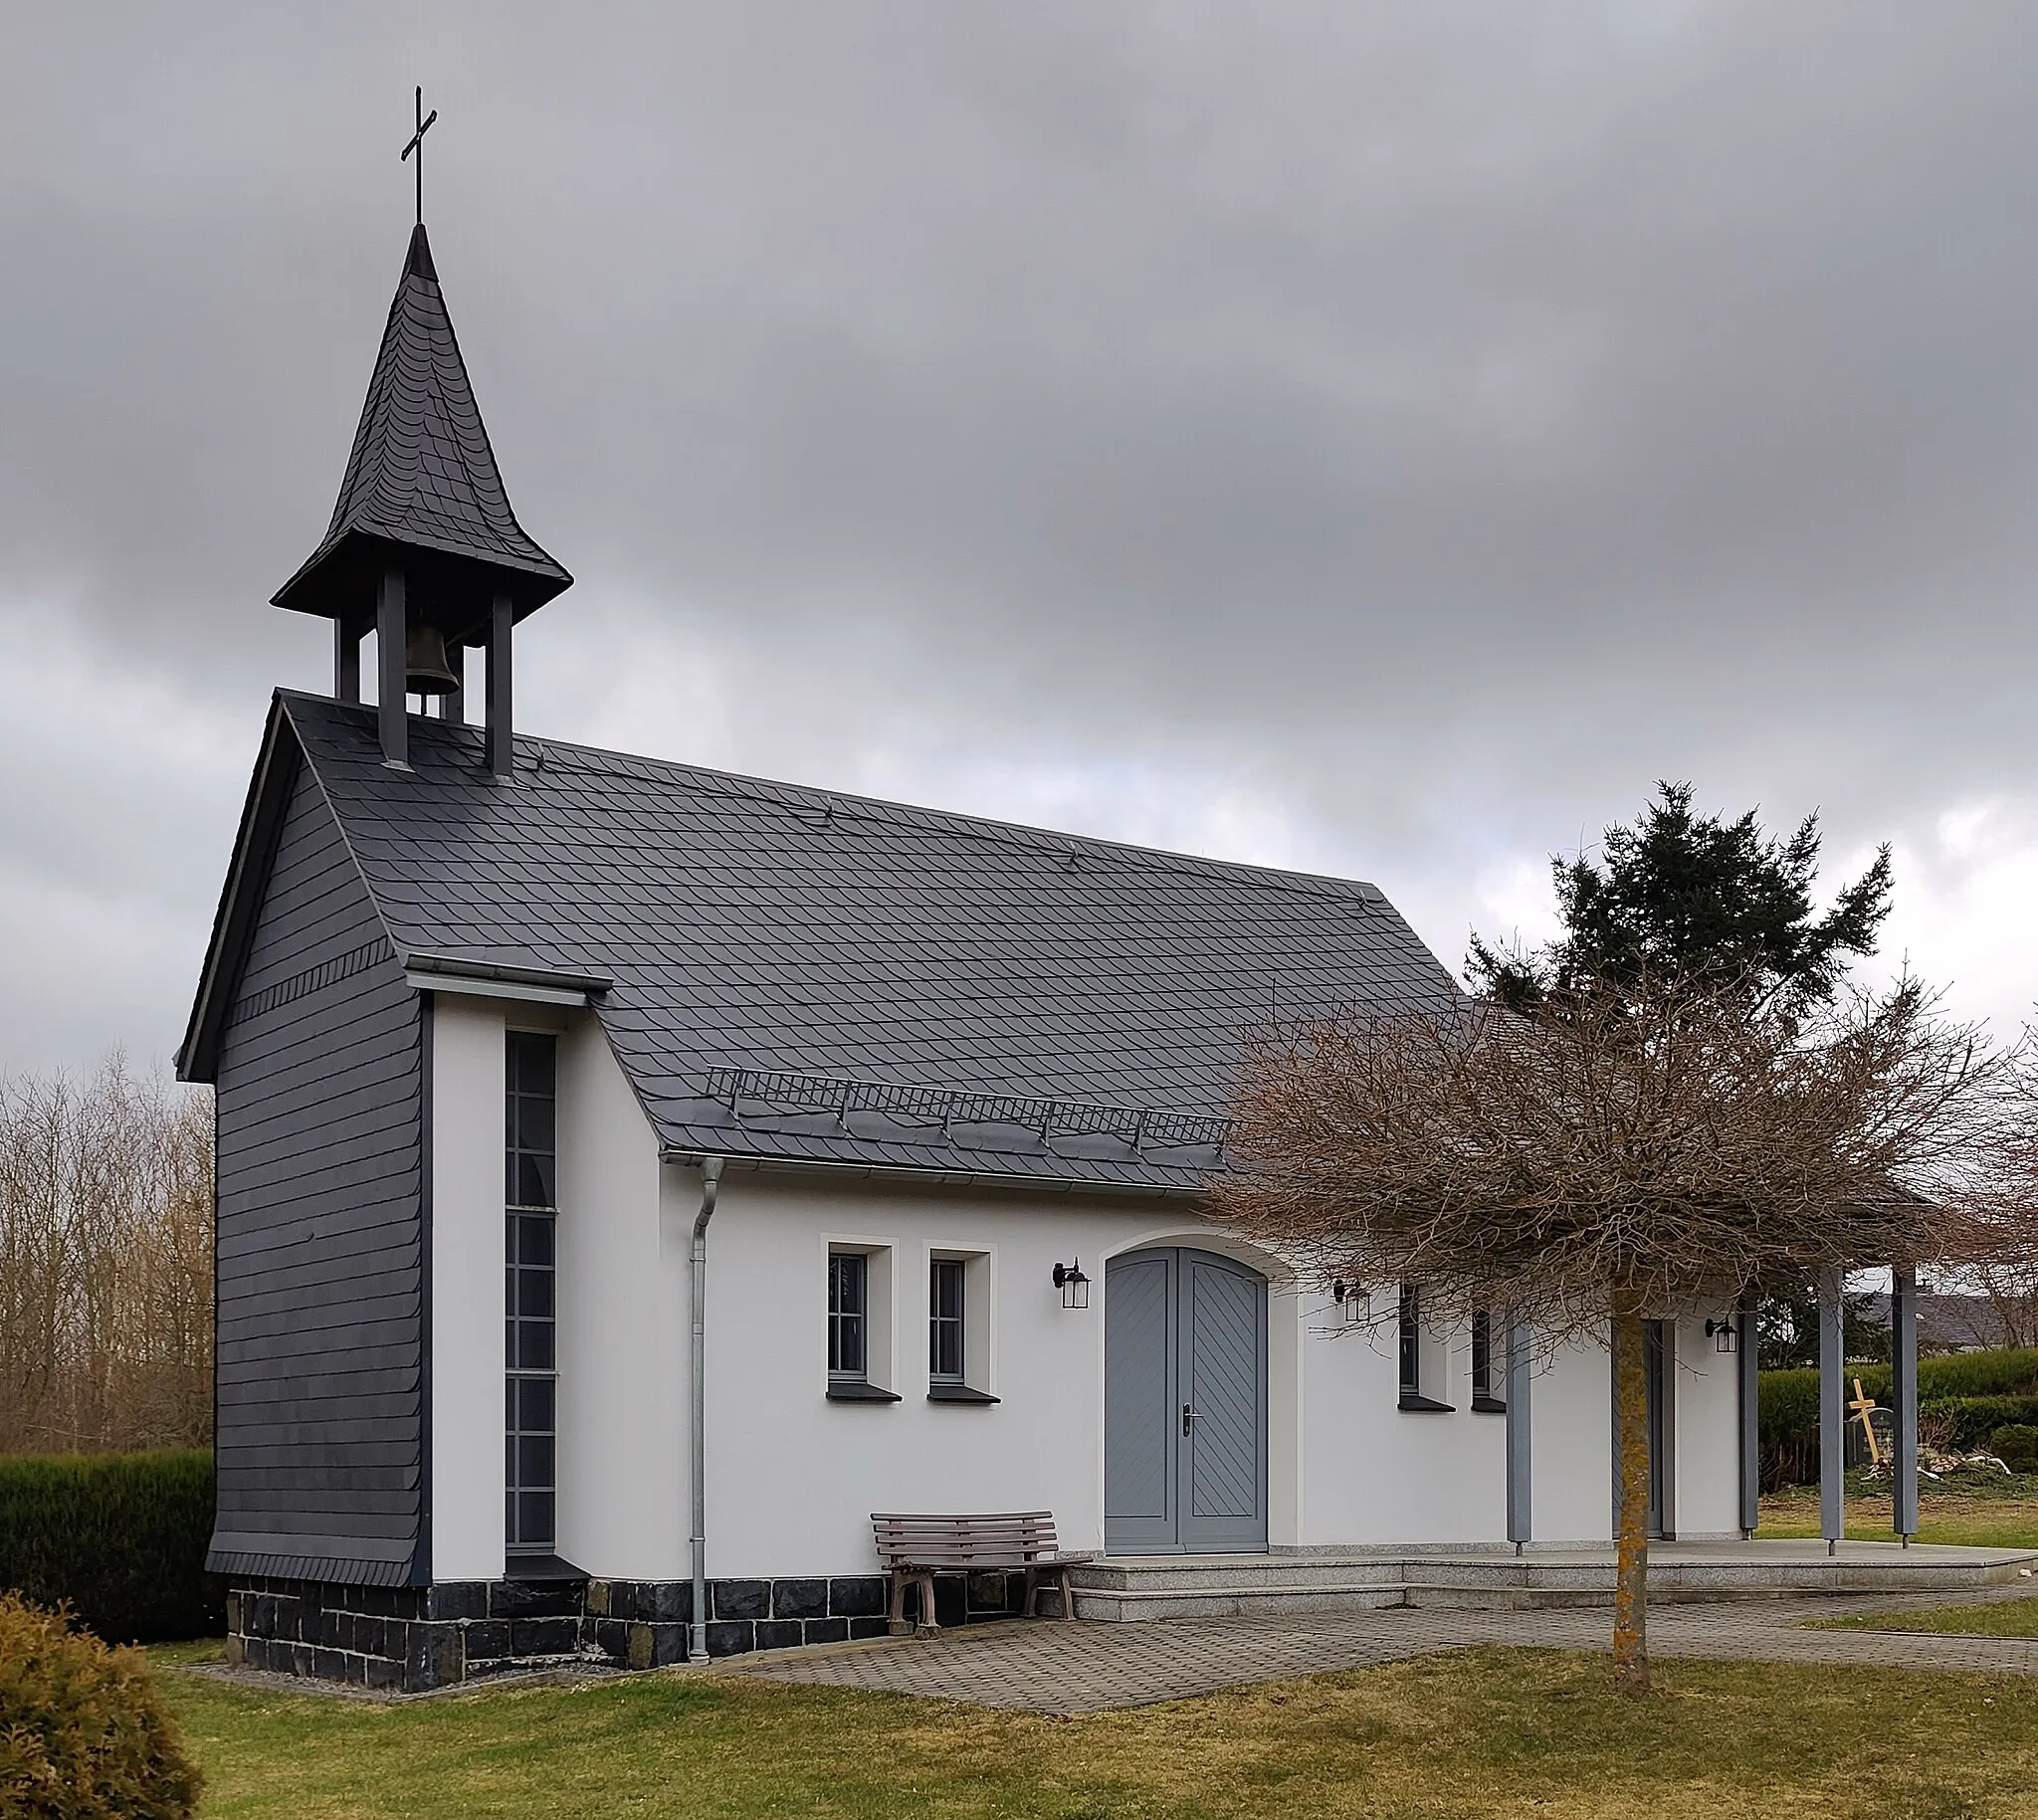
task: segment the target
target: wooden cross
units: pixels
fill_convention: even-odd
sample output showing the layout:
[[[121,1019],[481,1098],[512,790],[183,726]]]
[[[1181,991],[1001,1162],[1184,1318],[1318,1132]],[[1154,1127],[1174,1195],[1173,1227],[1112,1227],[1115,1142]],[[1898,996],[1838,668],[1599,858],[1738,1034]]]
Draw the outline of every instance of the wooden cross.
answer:
[[[415,115],[416,125],[413,137],[403,150],[399,161],[409,160],[414,152],[417,158],[415,171],[416,187],[416,217],[418,224],[422,225],[422,148],[425,133],[437,118],[436,108],[426,117],[422,105],[422,88],[417,87],[415,101]]]
[[[1855,1398],[1848,1406],[1860,1419],[1867,1437],[1872,1463],[1879,1468],[1882,1464],[1882,1455],[1870,1413],[1878,1407],[1873,1399],[1866,1396],[1859,1376],[1854,1379]]]

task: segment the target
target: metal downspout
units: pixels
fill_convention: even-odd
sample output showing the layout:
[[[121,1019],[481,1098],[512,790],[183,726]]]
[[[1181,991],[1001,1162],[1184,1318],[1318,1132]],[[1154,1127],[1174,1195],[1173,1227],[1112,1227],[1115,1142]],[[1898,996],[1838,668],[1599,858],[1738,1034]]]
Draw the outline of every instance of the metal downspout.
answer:
[[[705,1391],[705,1324],[708,1228],[715,1208],[723,1158],[712,1155],[702,1160],[702,1202],[693,1230],[690,1263],[692,1333],[690,1401],[692,1605],[688,1660],[699,1663],[707,1659],[707,1620],[705,1455],[706,1398]]]

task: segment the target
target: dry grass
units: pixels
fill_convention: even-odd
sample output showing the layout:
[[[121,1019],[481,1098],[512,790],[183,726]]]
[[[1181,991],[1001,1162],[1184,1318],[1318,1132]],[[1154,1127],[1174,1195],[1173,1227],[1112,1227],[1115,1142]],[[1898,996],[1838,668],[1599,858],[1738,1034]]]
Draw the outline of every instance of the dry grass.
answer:
[[[1921,1485],[1920,1541],[1985,1547],[2038,1549],[2038,1477],[2026,1476],[1979,1482],[1948,1481],[1939,1486]],[[1820,1532],[1818,1488],[1800,1487],[1761,1499],[1759,1537],[1817,1536]],[[1891,1497],[1849,1494],[1846,1510],[1848,1537],[1867,1540],[1894,1540]]]
[[[1823,1621],[1807,1628],[1889,1631],[2022,1638],[2038,1638],[2038,1592],[2030,1596],[1973,1605],[1940,1607],[1905,1612],[1889,1612]]]
[[[744,1820],[751,1816],[1037,1816],[1065,1820],[1242,1820],[1249,1816],[1538,1816],[1553,1820],[1675,1820],[1678,1816],[1963,1820],[2038,1816],[2038,1680],[1772,1665],[1666,1663],[1648,1699],[1614,1697],[1605,1657],[1483,1649],[1071,1720],[753,1681],[649,1677],[576,1689],[529,1689],[398,1707],[256,1692],[171,1673],[164,1680],[208,1778],[207,1816],[292,1814],[307,1820],[623,1815]]]

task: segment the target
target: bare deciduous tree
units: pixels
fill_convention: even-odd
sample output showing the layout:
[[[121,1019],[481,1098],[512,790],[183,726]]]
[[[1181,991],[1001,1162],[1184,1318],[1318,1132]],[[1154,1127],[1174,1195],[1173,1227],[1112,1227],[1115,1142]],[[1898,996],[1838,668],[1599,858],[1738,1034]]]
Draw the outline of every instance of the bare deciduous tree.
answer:
[[[1638,976],[1518,1015],[1484,1003],[1389,1019],[1351,1013],[1253,1036],[1238,1101],[1234,1173],[1212,1185],[1220,1210],[1261,1242],[1327,1280],[1419,1284],[1424,1307],[1448,1318],[1523,1318],[1545,1349],[1584,1337],[1611,1341],[1622,1438],[1614,1640],[1617,1684],[1646,1690],[1646,1508],[1650,1464],[1644,1364],[1644,1317],[1731,1299],[1764,1277],[1941,1257],[1955,1238],[1945,1208],[1965,1200],[1996,1125],[2014,1059],[1990,1052],[1973,1029],[1949,1024],[1915,983],[1827,1007],[1762,1008],[1737,981],[1689,984]]]
[[[209,1098],[153,1080],[137,1080],[117,1054],[85,1081],[59,1073],[0,1080],[0,1451],[89,1451],[208,1442],[211,1431],[212,1317],[212,1129]]]

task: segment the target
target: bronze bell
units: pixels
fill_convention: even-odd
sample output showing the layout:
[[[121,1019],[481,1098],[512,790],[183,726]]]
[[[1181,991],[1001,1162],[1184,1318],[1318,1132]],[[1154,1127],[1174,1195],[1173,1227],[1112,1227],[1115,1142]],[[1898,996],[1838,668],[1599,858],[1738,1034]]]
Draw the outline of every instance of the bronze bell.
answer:
[[[408,627],[406,639],[406,692],[427,697],[451,695],[460,691],[462,686],[448,659],[445,635],[435,626],[414,623]]]

